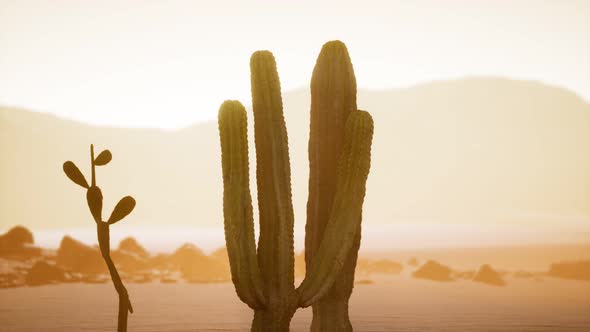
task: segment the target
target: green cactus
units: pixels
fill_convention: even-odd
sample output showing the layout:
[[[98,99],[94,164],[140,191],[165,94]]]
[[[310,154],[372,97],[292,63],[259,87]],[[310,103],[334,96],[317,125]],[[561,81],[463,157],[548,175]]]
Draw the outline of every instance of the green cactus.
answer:
[[[269,51],[258,51],[252,55],[250,64],[257,174],[257,187],[260,222],[260,236],[257,250],[255,242],[252,206],[249,185],[249,169],[246,110],[239,101],[225,101],[219,109],[219,121],[224,189],[224,220],[225,234],[233,281],[239,298],[255,311],[251,331],[288,331],[290,322],[297,308],[319,304],[334,292],[334,287],[352,282],[360,236],[361,212],[370,165],[370,153],[374,123],[368,112],[347,108],[337,113],[338,105],[354,105],[355,96],[351,96],[356,88],[347,90],[346,94],[340,94],[340,88],[321,88],[321,101],[335,106],[326,110],[327,123],[317,126],[318,120],[312,119],[312,135],[310,141],[310,156],[314,147],[320,147],[322,151],[327,149],[338,160],[330,169],[321,160],[319,164],[326,168],[334,187],[330,198],[317,202],[317,190],[310,190],[310,203],[331,205],[320,210],[327,218],[320,224],[315,216],[307,225],[307,233],[314,241],[306,239],[306,246],[311,246],[313,254],[308,254],[306,277],[298,288],[294,288],[293,210],[291,196],[290,168],[287,133],[284,120],[279,78],[274,57]],[[314,72],[313,90],[316,76],[326,80],[318,84],[344,85],[339,82],[331,83],[331,79],[340,80],[341,61],[348,60],[348,77],[354,77],[345,46],[340,42],[330,42],[324,46]],[[314,323],[332,319],[349,321],[347,310],[314,310]],[[310,185],[320,177],[319,172],[313,172]],[[344,331],[332,324],[326,331]],[[313,167],[318,165],[317,157],[310,157]],[[312,107],[312,117],[319,116],[317,108]],[[319,134],[320,128],[330,128],[325,133]],[[351,270],[349,266],[352,256],[354,263]],[[347,295],[344,307],[349,303]],[[327,316],[315,318],[319,314]]]
[[[126,196],[119,201],[108,220],[103,220],[102,215],[102,208],[103,198],[101,189],[96,185],[95,166],[103,166],[109,163],[113,157],[109,150],[103,150],[95,159],[93,144],[90,147],[91,171],[91,185],[89,185],[84,176],[76,165],[71,161],[66,161],[63,165],[63,169],[68,178],[88,191],[86,195],[89,209],[97,226],[97,235],[101,254],[108,268],[115,288],[119,297],[118,326],[118,332],[123,332],[127,331],[128,312],[133,314],[133,310],[127,290],[122,282],[115,265],[110,256],[110,225],[111,225],[121,220],[131,213],[137,203],[134,198],[130,196]]]

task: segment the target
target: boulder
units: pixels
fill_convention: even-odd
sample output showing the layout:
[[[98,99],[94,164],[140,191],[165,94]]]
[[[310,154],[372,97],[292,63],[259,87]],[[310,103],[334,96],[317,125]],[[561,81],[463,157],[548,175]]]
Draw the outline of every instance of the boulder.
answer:
[[[412,257],[408,260],[407,265],[414,266],[418,266],[419,264],[419,262],[416,257]]]
[[[61,268],[54,264],[50,264],[44,261],[40,261],[35,263],[26,276],[25,281],[27,285],[35,286],[40,285],[59,283],[65,281],[65,273]]]
[[[189,282],[217,282],[230,280],[229,273],[229,269],[227,263],[223,260],[217,259],[208,256],[203,253],[202,250],[191,244],[184,244],[169,257],[170,262],[173,267],[180,270],[184,278]]]
[[[525,279],[533,279],[535,278],[535,274],[532,272],[521,270],[514,272],[513,275],[514,278]]]
[[[369,273],[382,274],[398,274],[402,272],[403,268],[401,264],[393,261],[382,259],[383,260],[372,261],[369,265]]]
[[[452,274],[452,269],[433,260],[429,260],[411,275],[415,278],[426,279],[430,280],[439,281],[453,281]]]
[[[548,273],[549,276],[559,278],[577,280],[581,280],[590,281],[590,260],[580,260],[582,261],[563,262],[555,263],[550,266]]]
[[[151,269],[150,263],[148,258],[140,256],[140,255],[133,252],[124,251],[120,250],[116,250],[111,253],[111,257],[113,260],[118,270],[123,272],[132,273]]]
[[[23,226],[15,226],[4,234],[0,236],[0,257],[18,260],[27,260],[34,257],[40,257],[43,251],[39,248],[34,246],[34,238],[32,232]]]
[[[456,271],[452,274],[454,279],[460,279],[473,280],[476,274],[476,271],[472,270],[467,270],[469,271]]]
[[[26,228],[22,226],[15,226],[8,231],[4,234],[0,236],[0,243],[5,245],[16,246],[22,246],[26,244],[34,244],[34,238],[32,232]]]
[[[178,279],[176,278],[165,276],[166,277],[161,277],[160,282],[163,283],[171,284],[174,283],[178,283]]]
[[[361,279],[357,281],[355,281],[355,284],[362,285],[368,285],[376,283],[373,280],[369,279]]]
[[[92,247],[84,244],[66,235],[61,242],[57,254],[56,260],[58,265],[70,271],[85,274],[101,274],[108,273],[108,269],[97,247]]]
[[[25,285],[25,277],[26,273],[30,268],[30,266],[22,262],[4,259],[0,258],[0,288],[9,288],[23,286]]]
[[[132,237],[130,237],[123,239],[120,243],[117,251],[121,251],[135,254],[136,255],[141,258],[147,259],[150,255],[146,249],[137,242],[137,240]]]
[[[473,281],[495,286],[505,286],[506,283],[500,274],[489,265],[487,264],[482,265],[477,273],[473,279]]]
[[[111,281],[111,279],[109,275],[102,274],[99,274],[95,275],[86,275],[81,278],[80,281],[84,283],[97,284],[102,284],[107,283]]]
[[[226,247],[221,247],[212,252],[210,256],[215,259],[216,259],[227,262],[229,266],[229,259],[227,249]]]
[[[181,267],[192,264],[199,264],[207,260],[207,256],[203,252],[203,251],[194,245],[189,243],[184,244],[168,257],[169,262],[176,268],[180,269]]]
[[[175,269],[170,261],[170,255],[162,253],[156,255],[149,258],[148,260],[148,264],[150,268],[160,270],[162,271],[167,270],[173,270]]]

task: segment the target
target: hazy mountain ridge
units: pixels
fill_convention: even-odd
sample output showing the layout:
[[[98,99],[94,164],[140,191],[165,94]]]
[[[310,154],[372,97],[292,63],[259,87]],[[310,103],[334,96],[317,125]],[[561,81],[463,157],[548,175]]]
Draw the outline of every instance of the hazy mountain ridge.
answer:
[[[359,91],[358,106],[371,112],[375,120],[373,162],[364,212],[366,224],[451,221],[509,225],[513,224],[588,225],[590,218],[590,118],[590,104],[569,91],[533,82],[488,78],[470,78],[462,80],[429,83],[399,90],[377,91]],[[107,215],[119,198],[128,194],[134,195],[138,202],[137,210],[128,222],[136,225],[178,223],[200,226],[222,226],[222,188],[217,124],[213,122],[198,124],[180,130],[136,129],[96,127],[44,114],[0,107],[0,149],[2,156],[0,175],[0,228],[23,224],[33,228],[84,227],[91,222],[83,193],[66,180],[61,169],[64,160],[72,160],[88,174],[89,143],[94,143],[99,149],[108,148],[113,152],[113,163],[98,170],[98,183],[103,189]],[[307,194],[307,149],[309,118],[309,89],[286,92],[283,97],[290,142],[294,207],[298,224],[304,223]],[[254,150],[250,139],[251,174],[255,171]],[[254,178],[252,174],[251,189],[255,191]]]

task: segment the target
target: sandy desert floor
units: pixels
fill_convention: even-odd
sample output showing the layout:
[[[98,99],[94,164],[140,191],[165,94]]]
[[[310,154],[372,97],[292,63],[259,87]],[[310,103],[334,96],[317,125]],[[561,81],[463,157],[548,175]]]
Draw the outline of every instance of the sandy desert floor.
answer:
[[[590,331],[590,282],[545,278],[541,281],[509,279],[506,287],[495,287],[469,281],[439,282],[413,279],[406,275],[371,278],[375,284],[356,284],[351,301],[351,317],[355,331],[578,331]],[[130,318],[129,331],[248,331],[252,313],[236,296],[232,283],[212,284],[152,284],[129,284],[135,312]],[[63,284],[61,285],[7,289],[0,290],[0,331],[115,331],[117,298],[111,284]],[[291,325],[292,331],[308,331],[311,315],[310,309],[297,311]]]

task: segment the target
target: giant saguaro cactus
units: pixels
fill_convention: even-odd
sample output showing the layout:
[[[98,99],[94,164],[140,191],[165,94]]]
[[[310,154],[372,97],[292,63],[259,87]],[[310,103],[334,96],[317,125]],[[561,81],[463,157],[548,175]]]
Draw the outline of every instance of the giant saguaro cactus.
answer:
[[[114,263],[110,255],[110,226],[126,217],[134,209],[136,202],[134,198],[130,196],[126,196],[119,201],[108,220],[103,220],[102,216],[103,198],[101,189],[96,184],[95,167],[107,165],[112,159],[111,151],[107,150],[102,151],[95,159],[93,144],[90,148],[91,174],[91,184],[89,185],[86,179],[77,166],[71,161],[66,161],[63,165],[63,169],[68,178],[74,182],[87,190],[86,196],[89,209],[97,227],[97,235],[101,254],[109,270],[112,281],[119,297],[118,325],[117,332],[123,332],[127,331],[128,312],[133,314],[133,310],[128,293],[121,279]]]
[[[362,206],[365,194],[365,186],[370,166],[370,153],[374,123],[369,113],[354,109],[326,114],[327,122],[336,123],[341,127],[336,138],[330,130],[323,136],[316,132],[312,139],[319,145],[337,140],[342,143],[336,152],[338,163],[326,171],[334,182],[333,198],[324,202],[330,205],[319,235],[317,226],[307,228],[318,240],[308,261],[306,277],[298,288],[294,288],[293,210],[291,198],[290,169],[287,134],[283,113],[279,78],[274,57],[269,51],[257,51],[251,57],[251,83],[256,153],[256,168],[260,231],[258,251],[255,242],[252,206],[249,185],[249,169],[246,110],[238,101],[225,101],[219,109],[219,121],[224,189],[224,218],[225,234],[233,281],[239,298],[255,311],[251,331],[288,331],[290,321],[297,308],[313,305],[332,292],[333,286],[352,279],[353,272],[348,267],[349,257],[358,250]],[[341,61],[336,55],[347,51],[343,43],[331,42],[323,46],[335,52],[321,52],[318,63]],[[332,98],[332,103],[339,105],[349,103],[338,101],[343,95],[334,94],[323,98]],[[325,319],[344,312],[320,310],[318,314],[328,315]],[[340,77],[337,67],[331,67],[336,80]],[[324,84],[335,84],[328,79]]]
[[[356,97],[356,81],[351,61],[346,48],[341,42],[329,42],[323,46],[313,71],[311,83],[311,102],[310,135],[308,151],[310,165],[305,244],[305,259],[308,266],[314,261],[321,245],[325,230],[334,208],[333,204],[338,188],[338,177],[334,170],[338,167],[339,159],[345,144],[345,126],[348,116],[357,110]],[[359,213],[358,228],[355,233],[352,247],[344,261],[342,272],[326,295],[313,305],[312,331],[352,331],[348,315],[348,302],[352,291],[358,251],[360,245],[361,225]]]

